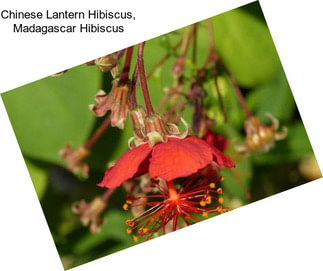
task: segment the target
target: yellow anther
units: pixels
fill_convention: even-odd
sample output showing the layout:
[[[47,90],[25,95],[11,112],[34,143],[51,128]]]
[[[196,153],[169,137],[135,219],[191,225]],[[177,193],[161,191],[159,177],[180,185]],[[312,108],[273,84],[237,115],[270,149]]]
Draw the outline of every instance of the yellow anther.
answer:
[[[133,227],[135,223],[130,219],[127,219],[126,222],[127,225],[131,227]]]
[[[133,236],[133,240],[134,242],[138,242],[139,240],[138,236],[134,235]]]
[[[134,202],[131,200],[126,200],[126,203],[130,205]]]
[[[128,210],[129,206],[126,202],[124,205],[123,203],[123,208],[126,212]]]
[[[221,196],[218,200],[219,203],[222,204],[223,204],[224,200]]]
[[[149,229],[148,231],[148,228],[140,228],[138,231],[139,235],[142,236],[143,236],[148,233]]]
[[[206,198],[206,202],[207,204],[211,204],[212,203],[212,199],[211,196],[207,196]]]
[[[132,229],[131,228],[127,228],[126,230],[127,234],[131,234],[132,233]]]
[[[204,218],[208,218],[208,213],[207,212],[203,212],[202,215]]]
[[[219,194],[222,194],[223,192],[222,188],[219,188],[215,191]]]
[[[216,187],[215,182],[214,184],[213,182],[209,184],[209,186],[212,190],[213,189]]]
[[[206,201],[202,200],[200,202],[200,206],[205,207],[206,205]]]
[[[220,206],[219,205],[216,209],[216,210],[218,213],[222,213],[223,211],[222,207]]]
[[[228,211],[225,209],[221,209],[220,214],[222,214]]]

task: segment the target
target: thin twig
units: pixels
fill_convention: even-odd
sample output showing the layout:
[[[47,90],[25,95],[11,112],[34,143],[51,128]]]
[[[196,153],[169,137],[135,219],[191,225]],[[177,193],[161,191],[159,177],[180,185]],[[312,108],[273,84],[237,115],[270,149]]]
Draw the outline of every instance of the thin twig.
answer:
[[[131,63],[132,56],[133,50],[133,46],[132,46],[126,49],[126,56],[123,68],[122,73],[119,80],[121,84],[122,83],[126,83],[128,80],[129,74]]]
[[[110,123],[110,116],[108,116],[101,124],[97,130],[95,132],[90,139],[84,146],[85,148],[89,150],[97,141],[107,129],[109,127]]]
[[[137,81],[138,75],[138,66],[136,63],[135,69],[133,73],[131,84],[130,97],[130,109],[133,109],[138,106],[136,96]]]
[[[101,199],[106,202],[107,202],[112,195],[116,190],[116,188],[111,188],[113,189],[109,189],[102,194]]]
[[[152,106],[150,97],[148,89],[144,66],[143,55],[145,42],[143,42],[139,44],[138,49],[138,55],[137,62],[138,72],[140,77],[141,87],[143,94],[146,107],[147,111],[147,114],[150,115],[154,114],[154,110]]]
[[[161,67],[169,58],[172,54],[171,52],[168,52],[164,57],[160,59],[157,63],[147,74],[147,79],[151,77],[159,67]],[[171,50],[172,52],[178,49],[180,46],[182,42],[182,38],[180,41],[175,44],[175,45]]]

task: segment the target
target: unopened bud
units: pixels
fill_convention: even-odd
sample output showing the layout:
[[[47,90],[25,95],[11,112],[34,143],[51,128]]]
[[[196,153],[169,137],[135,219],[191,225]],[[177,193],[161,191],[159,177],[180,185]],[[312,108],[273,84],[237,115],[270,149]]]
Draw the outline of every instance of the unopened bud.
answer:
[[[75,172],[79,171],[84,175],[82,176],[87,177],[88,175],[89,170],[89,166],[84,162],[85,158],[87,158],[89,154],[89,150],[82,145],[81,145],[74,149],[71,147],[69,143],[64,144],[64,149],[60,150],[59,154],[62,158],[64,160],[68,163],[68,169],[73,172]]]
[[[147,115],[146,110],[142,107],[138,106],[130,111],[130,115],[132,123],[135,136],[139,139],[143,139],[146,137],[145,132],[145,127],[144,120]]]
[[[121,129],[123,129],[129,107],[129,99],[131,83],[130,81],[124,84],[119,84],[119,80],[118,83],[117,87],[113,88],[110,94],[111,96],[110,100],[111,118],[111,126],[117,127]],[[114,80],[114,82],[116,81],[118,80]]]
[[[183,57],[179,57],[172,68],[171,72],[174,77],[174,78],[178,78],[183,75],[185,60]]]
[[[92,60],[85,63],[85,64],[89,66],[91,66],[95,65],[96,60]]]
[[[59,72],[52,75],[52,77],[58,77],[66,73],[68,70],[64,70],[64,71]]]
[[[113,68],[118,64],[118,53],[113,53],[96,59],[95,62],[95,63],[99,69],[103,72],[107,72],[109,71]]]
[[[162,142],[166,142],[167,140],[167,131],[164,123],[162,119],[157,113],[153,115],[145,118],[144,122],[147,135],[149,139],[149,144],[152,146],[157,143]]]
[[[110,93],[106,95],[105,92],[101,91],[98,92],[95,98],[97,105],[90,105],[90,110],[93,111],[96,116],[100,117],[105,115],[109,109],[111,112],[110,116],[111,120],[111,126],[116,127],[123,129],[127,114],[129,106],[130,84],[130,80],[126,83],[120,84],[119,80],[115,79],[112,84],[112,89]]]
[[[88,203],[83,200],[76,202],[72,205],[72,211],[75,213],[80,215],[80,220],[84,226],[85,226],[89,225],[92,233],[96,233],[100,231],[100,228],[103,223],[102,214],[107,207],[107,203],[100,198],[102,197],[96,197],[89,203]]]
[[[237,150],[241,149],[241,151],[246,153],[251,152],[265,152],[272,148],[277,140],[281,140],[287,137],[287,128],[283,127],[281,131],[277,131],[279,127],[279,121],[270,114],[268,113],[266,114],[272,121],[272,125],[268,126],[264,125],[259,118],[255,117],[251,117],[246,120],[245,123],[246,138],[243,146],[237,146]]]

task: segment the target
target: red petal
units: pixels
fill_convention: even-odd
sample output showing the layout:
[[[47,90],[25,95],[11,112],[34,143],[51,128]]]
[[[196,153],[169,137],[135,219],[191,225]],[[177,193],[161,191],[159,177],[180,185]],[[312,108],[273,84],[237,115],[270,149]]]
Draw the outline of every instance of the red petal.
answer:
[[[213,147],[214,147],[223,152],[223,151],[227,149],[229,145],[229,141],[224,137],[209,130],[208,130],[203,139]]]
[[[170,181],[177,178],[188,176],[196,172],[200,169],[203,168],[212,162],[213,158],[212,153],[212,148],[204,141],[195,137],[187,137],[184,139],[179,139],[171,138],[165,143],[158,144],[153,147],[152,156],[150,160],[149,171],[152,178],[160,177],[166,181]]]
[[[140,146],[133,149],[129,150],[117,161],[115,165],[107,170],[104,177],[102,182],[97,185],[101,187],[114,188],[120,186],[120,184],[127,180],[144,174],[148,172],[148,157],[151,151],[151,149],[148,144],[145,144]]]
[[[235,167],[235,165],[233,161],[227,156],[217,149],[215,148],[213,148],[214,162],[216,162],[219,167],[226,167],[230,168]]]

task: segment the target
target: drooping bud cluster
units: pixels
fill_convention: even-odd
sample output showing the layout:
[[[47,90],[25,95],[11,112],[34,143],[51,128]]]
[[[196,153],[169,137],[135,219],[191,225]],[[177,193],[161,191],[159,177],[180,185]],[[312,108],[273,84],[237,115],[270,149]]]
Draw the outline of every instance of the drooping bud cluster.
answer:
[[[282,127],[282,131],[277,131],[279,127],[279,121],[275,118],[269,113],[266,113],[267,117],[269,117],[272,121],[272,125],[268,126],[264,125],[259,118],[255,117],[251,117],[246,120],[244,126],[246,134],[246,138],[244,144],[236,147],[236,151],[243,153],[249,153],[253,152],[258,153],[265,152],[269,150],[274,147],[276,141],[281,140],[286,138],[288,131],[286,127]]]

